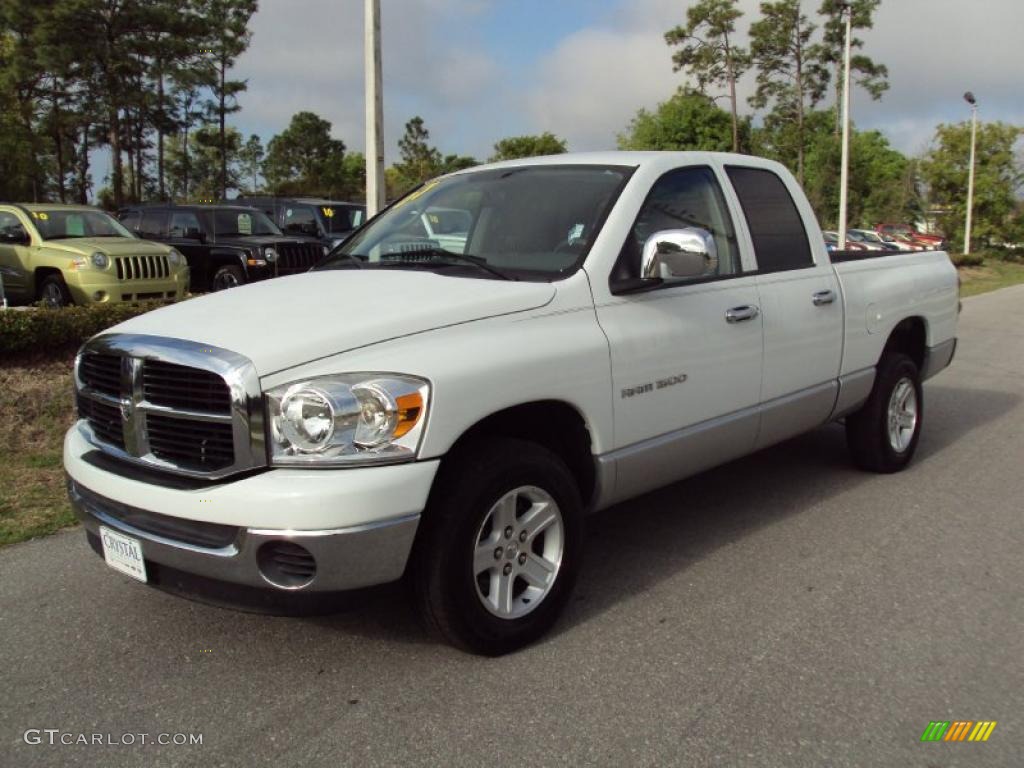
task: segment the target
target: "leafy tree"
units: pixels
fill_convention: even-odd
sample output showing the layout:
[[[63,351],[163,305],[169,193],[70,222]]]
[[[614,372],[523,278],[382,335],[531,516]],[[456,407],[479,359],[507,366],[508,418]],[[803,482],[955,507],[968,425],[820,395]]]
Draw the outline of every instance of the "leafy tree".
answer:
[[[891,145],[879,131],[858,131],[854,128],[851,132],[848,198],[848,222],[851,227],[871,227],[882,221],[914,221],[920,217],[921,205],[915,164]],[[804,189],[819,220],[825,228],[836,228],[839,196],[841,145],[832,128],[831,112],[822,110],[809,113],[805,123],[807,134],[807,165]]]
[[[203,125],[189,135],[187,152],[181,135],[170,136],[167,143],[167,170],[169,190],[174,198],[188,200],[221,198],[223,172],[222,157],[222,144],[218,125]],[[236,128],[228,127],[226,135],[227,159],[227,185],[229,189],[240,189],[243,185],[238,160],[243,138]]]
[[[493,162],[497,161],[565,153],[567,149],[566,141],[549,132],[538,135],[529,135],[505,138],[498,141],[494,146],[494,155],[489,159]]]
[[[643,109],[639,110],[626,131],[618,136],[618,148],[625,150],[684,150],[729,151],[733,146],[732,122],[730,114],[716,105],[711,98],[691,90],[679,89],[673,97],[658,106],[653,113]],[[739,147],[749,147],[750,133],[749,119],[742,119],[738,127]]]
[[[673,28],[665,34],[666,44],[678,47],[672,57],[675,71],[684,70],[697,81],[697,90],[706,94],[709,86],[727,87],[730,106],[732,133],[732,150],[738,153],[740,145],[740,122],[737,111],[736,82],[752,64],[748,52],[734,43],[735,23],[743,14],[736,7],[737,0],[701,0],[687,9],[687,25]]]
[[[247,89],[246,81],[228,79],[227,73],[234,65],[237,59],[248,47],[251,37],[248,25],[258,6],[257,0],[201,0],[201,15],[206,21],[209,34],[209,50],[215,76],[209,87],[212,97],[207,106],[207,113],[218,125],[219,137],[221,197],[226,197],[228,185],[228,145],[226,117],[240,110],[237,100],[238,95]]]
[[[779,0],[761,3],[762,18],[750,27],[752,59],[757,69],[757,89],[749,101],[756,110],[772,107],[764,123],[779,136],[787,136],[792,142],[785,150],[787,165],[794,166],[798,180],[803,184],[806,152],[805,117],[823,98],[828,85],[829,70],[821,60],[821,48],[813,45],[810,40],[816,28],[801,11],[800,0]],[[796,130],[788,131],[777,130],[791,122]]]
[[[331,137],[331,123],[312,112],[304,111],[293,115],[288,128],[269,142],[263,170],[269,186],[277,192],[300,193],[310,195],[328,195],[345,186],[344,173],[345,143]]]
[[[461,155],[447,155],[443,158],[438,167],[438,175],[447,174],[477,166],[481,163],[475,158],[471,156],[462,156]]]
[[[1024,166],[1016,150],[1018,140],[1024,135],[1024,128],[1000,122],[978,124],[974,195],[972,219],[972,236],[985,242],[1013,239],[1013,219],[1024,180]],[[961,246],[965,221],[970,148],[970,123],[938,125],[932,146],[922,162],[922,172],[929,189],[931,205],[944,211],[940,218],[940,226],[947,235]]]
[[[404,136],[398,142],[401,160],[395,167],[399,174],[412,186],[423,182],[438,175],[442,160],[440,152],[428,144],[430,133],[426,128],[422,117],[416,116],[406,123]]]
[[[265,154],[260,137],[253,133],[239,151],[239,162],[247,180],[252,179],[251,191],[254,195],[258,190],[258,179]]]
[[[819,50],[822,63],[832,69],[835,94],[836,112],[835,130],[838,135],[841,129],[842,72],[844,60],[846,23],[840,0],[823,0],[819,13],[826,18]],[[851,35],[851,81],[861,87],[875,100],[879,100],[884,92],[889,88],[887,66],[874,62],[869,56],[855,52],[863,48],[864,41]],[[851,30],[871,29],[873,25],[873,15],[882,0],[849,0],[851,4]]]

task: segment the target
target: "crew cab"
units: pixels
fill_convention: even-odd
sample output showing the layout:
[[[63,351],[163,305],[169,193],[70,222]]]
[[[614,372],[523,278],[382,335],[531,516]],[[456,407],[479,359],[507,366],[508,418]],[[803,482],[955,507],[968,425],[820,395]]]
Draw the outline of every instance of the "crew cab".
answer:
[[[120,222],[135,232],[139,237],[171,244],[186,257],[191,271],[191,290],[196,291],[216,291],[238,286],[248,282],[307,271],[327,253],[327,249],[315,239],[299,235],[286,237],[262,212],[248,206],[150,204],[123,208],[119,214]]]
[[[113,567],[141,581],[165,585],[184,573],[210,586],[240,585],[292,599],[406,579],[428,628],[459,647],[487,655],[508,652],[540,637],[563,611],[580,568],[585,515],[842,418],[854,464],[879,474],[903,470],[913,457],[923,425],[923,382],[951,363],[956,344],[958,289],[955,269],[946,254],[827,253],[819,226],[801,189],[783,165],[728,153],[610,153],[517,160],[469,169],[428,182],[384,210],[310,273],[247,286],[144,314],[86,342],[74,368],[80,418],[67,434],[64,451],[70,496],[92,546]],[[425,234],[424,211],[463,210],[470,220],[465,236],[444,243]]]
[[[0,204],[0,295],[11,303],[29,303],[40,301],[51,307],[153,300],[171,301],[183,298],[188,289],[188,267],[182,254],[172,247],[139,240],[105,212],[90,206],[35,203],[31,204]]]

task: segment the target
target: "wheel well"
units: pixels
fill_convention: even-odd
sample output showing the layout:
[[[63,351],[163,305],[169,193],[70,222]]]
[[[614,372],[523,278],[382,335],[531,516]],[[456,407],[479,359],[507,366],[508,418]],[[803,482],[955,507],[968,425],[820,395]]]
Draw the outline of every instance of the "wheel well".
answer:
[[[912,317],[903,320],[893,329],[882,353],[882,357],[893,352],[898,352],[908,355],[921,371],[925,362],[926,342],[926,330],[924,320],[920,317]]]
[[[59,269],[52,267],[40,267],[35,269],[33,274],[34,278],[34,294],[36,298],[40,298],[39,294],[42,283],[49,275],[55,274],[63,279],[63,275]]]
[[[555,453],[563,460],[576,480],[585,507],[592,502],[595,491],[595,470],[589,431],[581,414],[572,406],[562,401],[535,401],[519,405],[494,413],[478,422],[461,435],[452,447],[452,451],[476,440],[497,436],[527,440],[541,445]]]

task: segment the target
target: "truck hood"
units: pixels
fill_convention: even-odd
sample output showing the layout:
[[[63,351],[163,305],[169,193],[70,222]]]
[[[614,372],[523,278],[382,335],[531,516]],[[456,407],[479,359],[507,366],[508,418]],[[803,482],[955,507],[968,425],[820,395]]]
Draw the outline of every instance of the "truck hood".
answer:
[[[519,282],[437,275],[426,271],[345,269],[306,273],[252,284],[200,297],[150,312],[120,324],[104,332],[144,334],[181,339],[224,348],[248,357],[262,376],[345,351],[444,327],[534,309],[549,303],[557,292],[551,283]]]
[[[109,256],[114,257],[133,255],[166,255],[169,250],[168,246],[160,243],[140,239],[124,237],[90,237],[86,238],[77,238],[55,239],[43,241],[42,247],[53,250],[66,252],[70,255],[90,255],[97,251],[101,251]]]

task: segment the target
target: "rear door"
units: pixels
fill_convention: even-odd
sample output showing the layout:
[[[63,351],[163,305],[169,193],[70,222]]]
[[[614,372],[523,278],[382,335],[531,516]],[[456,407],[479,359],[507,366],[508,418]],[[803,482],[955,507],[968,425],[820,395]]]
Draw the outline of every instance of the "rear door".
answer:
[[[835,404],[843,347],[843,307],[838,281],[822,242],[814,215],[795,181],[767,168],[726,165],[726,170],[744,215],[746,228],[757,263],[757,288],[764,326],[764,358],[761,399],[763,412],[756,447],[762,447],[818,426],[829,417]]]

